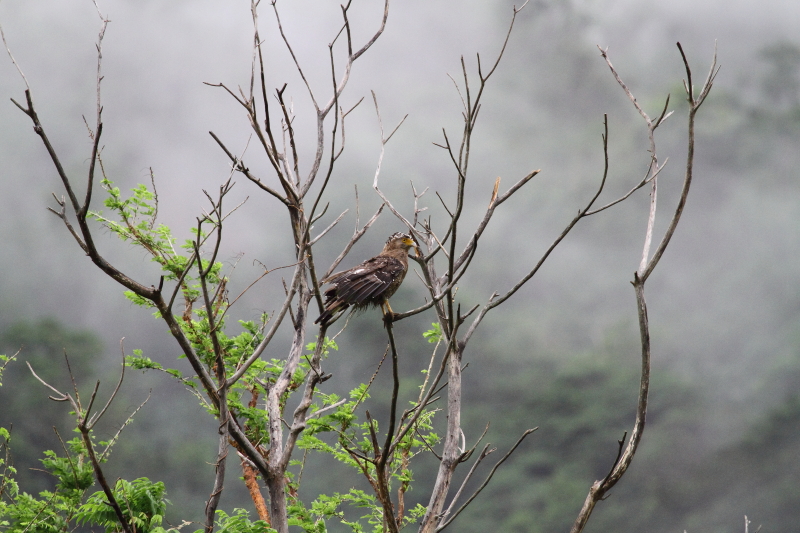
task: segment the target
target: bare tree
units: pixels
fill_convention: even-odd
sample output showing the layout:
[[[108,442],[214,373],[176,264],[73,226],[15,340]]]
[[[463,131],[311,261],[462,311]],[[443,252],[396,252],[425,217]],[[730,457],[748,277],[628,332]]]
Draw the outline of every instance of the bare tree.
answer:
[[[483,435],[469,448],[461,425],[463,356],[488,313],[508,300],[535,275],[552,252],[581,220],[620,203],[648,184],[652,192],[641,262],[633,277],[642,350],[641,384],[635,424],[627,444],[620,440],[619,454],[608,476],[593,485],[572,530],[581,532],[597,502],[617,483],[631,463],[644,430],[650,374],[650,345],[644,285],[665,251],[681,217],[692,181],[695,115],[710,91],[717,70],[715,61],[697,97],[688,61],[680,48],[686,71],[685,89],[690,106],[688,151],[682,194],[666,232],[651,255],[656,209],[657,178],[664,164],[656,154],[655,130],[669,117],[669,98],[656,121],[644,112],[601,50],[609,68],[647,124],[651,158],[643,178],[622,196],[595,208],[605,188],[608,172],[608,122],[601,138],[606,163],[594,193],[525,275],[507,289],[493,293],[487,301],[464,310],[456,291],[497,208],[531,181],[540,170],[528,172],[503,192],[500,177],[488,193],[488,205],[479,220],[464,220],[472,141],[486,88],[501,61],[521,7],[513,9],[508,31],[496,56],[487,66],[477,56],[477,73],[471,73],[462,57],[461,81],[454,80],[462,106],[463,125],[457,141],[444,129],[438,145],[452,164],[456,194],[448,200],[436,193],[448,216],[444,226],[434,226],[420,200],[427,193],[412,187],[414,210],[403,214],[379,186],[384,149],[403,120],[386,135],[375,93],[372,97],[381,133],[381,147],[372,187],[383,203],[362,227],[359,223],[336,259],[328,267],[315,262],[314,247],[341,219],[344,213],[314,236],[312,226],[326,214],[325,199],[338,160],[345,147],[344,123],[349,113],[340,103],[355,63],[382,36],[389,14],[389,1],[366,42],[354,43],[350,18],[351,1],[341,7],[342,25],[329,46],[330,84],[326,89],[313,88],[284,30],[276,1],[269,3],[280,35],[308,94],[316,123],[308,171],[300,172],[301,139],[297,136],[285,84],[273,90],[269,85],[259,29],[260,0],[250,0],[253,29],[253,63],[249,87],[233,89],[224,83],[208,84],[225,90],[245,111],[252,132],[269,162],[269,179],[229,148],[224,138],[210,132],[233,169],[286,209],[295,256],[283,301],[273,306],[278,312],[251,322],[248,331],[236,338],[226,333],[225,318],[236,300],[230,301],[219,255],[225,221],[239,206],[229,209],[226,198],[234,183],[228,178],[214,194],[206,193],[209,204],[198,220],[185,254],[176,250],[171,233],[155,226],[158,204],[154,189],[136,188],[132,199],[125,199],[104,172],[100,140],[103,131],[101,89],[102,43],[108,21],[97,7],[102,26],[97,40],[96,123],[91,130],[91,160],[82,200],[75,179],[66,173],[37,113],[27,78],[24,103],[13,102],[30,118],[61,179],[67,198],[55,196],[58,207],[50,210],[62,219],[73,238],[99,269],[128,289],[131,301],[156,310],[191,365],[195,376],[176,376],[192,388],[219,422],[219,444],[214,464],[216,476],[205,509],[205,531],[212,532],[225,479],[227,459],[232,448],[240,455],[245,481],[261,518],[279,533],[287,533],[292,518],[288,504],[297,502],[296,483],[289,478],[290,462],[299,448],[323,451],[361,472],[372,489],[383,530],[395,533],[410,522],[419,521],[419,532],[432,533],[445,529],[478,496],[500,466],[535,428],[526,430],[506,453],[496,461],[476,490],[467,497],[466,488],[484,461],[496,450],[485,445],[478,451]],[[388,418],[379,425],[367,409],[362,423],[355,422],[372,382],[357,390],[350,403],[319,394],[318,385],[332,377],[323,370],[324,357],[332,346],[327,320],[314,326],[313,317],[324,309],[319,288],[386,208],[406,228],[418,245],[417,263],[427,292],[426,302],[403,313],[386,312],[384,320],[392,377]],[[395,322],[425,312],[434,314],[439,329],[428,333],[436,343],[420,393],[411,408],[400,411],[399,351],[394,334]],[[95,243],[93,218],[145,250],[163,268],[163,276],[151,283],[134,280],[104,258]],[[426,507],[407,510],[404,498],[410,482],[401,476],[416,453],[433,453],[440,465]],[[446,387],[446,431],[440,444],[430,430],[434,403]],[[98,416],[83,408],[76,391],[74,396],[56,391],[59,399],[71,402],[86,438]],[[98,171],[115,219],[90,210]],[[119,508],[98,464],[95,472],[115,512]],[[281,326],[290,331],[290,341],[285,346],[274,346]],[[454,474],[460,463],[473,462],[457,485]],[[257,482],[259,476],[268,489],[268,510]],[[119,509],[119,524],[126,533],[133,530]],[[345,49],[343,65],[336,62],[335,46]],[[138,359],[129,364],[160,369],[156,364]],[[267,347],[283,356],[273,361],[264,356]],[[314,437],[322,432],[335,435],[332,443]],[[297,394],[296,407],[288,413],[288,397]],[[310,354],[303,353],[313,335],[317,337]]]

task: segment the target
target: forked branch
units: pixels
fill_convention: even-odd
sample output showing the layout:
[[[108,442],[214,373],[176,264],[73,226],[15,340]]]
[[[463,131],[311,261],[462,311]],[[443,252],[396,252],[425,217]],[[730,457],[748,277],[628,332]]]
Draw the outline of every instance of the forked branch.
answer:
[[[648,259],[648,249],[653,227],[652,222],[655,216],[655,200],[651,201],[651,209],[640,268],[634,275],[633,284],[636,296],[641,348],[641,376],[635,423],[629,439],[608,475],[604,479],[595,481],[590,490],[572,528],[571,533],[578,533],[583,530],[595,506],[626,472],[638,448],[645,426],[649,394],[651,350],[648,318],[644,290],[646,280],[657,265],[679,222],[688,194],[691,183],[694,159],[694,127],[695,115],[709,93],[718,70],[715,51],[710,70],[699,96],[695,98],[691,82],[691,70],[680,43],[678,45],[689,81],[684,83],[690,108],[688,118],[688,142],[686,166],[686,172],[680,198],[667,230],[653,257]],[[650,127],[651,123],[645,113],[641,110],[630,92],[611,68],[615,76]],[[655,160],[654,140],[652,136],[653,126],[650,130],[653,147],[652,153]]]
[[[106,411],[118,392],[124,376],[124,351],[122,351],[123,361],[120,379],[115,389],[110,396],[104,408],[93,416],[90,413],[100,385],[99,381],[95,384],[88,406],[84,407],[80,397],[75,379],[65,352],[65,359],[73,386],[73,393],[63,393],[42,379],[33,369],[29,363],[27,363],[28,368],[36,379],[57,395],[49,397],[56,401],[64,401],[69,403],[76,417],[77,427],[93,469],[94,474],[125,533],[135,533],[135,529],[130,523],[124,514],[120,505],[115,496],[113,491],[106,478],[101,466],[101,461],[95,451],[91,436],[92,429]]]

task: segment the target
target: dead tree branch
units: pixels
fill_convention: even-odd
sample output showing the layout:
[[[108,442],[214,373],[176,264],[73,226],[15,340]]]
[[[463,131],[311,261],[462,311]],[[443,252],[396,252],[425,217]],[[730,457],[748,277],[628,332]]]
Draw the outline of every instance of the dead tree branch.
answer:
[[[688,117],[688,141],[685,177],[679,201],[666,232],[653,256],[648,259],[655,215],[655,188],[652,193],[650,212],[640,266],[634,275],[633,285],[636,297],[641,346],[641,375],[635,422],[628,442],[609,473],[604,479],[594,482],[571,530],[572,533],[578,533],[583,530],[595,506],[619,480],[624,475],[636,452],[644,430],[649,394],[651,350],[649,326],[644,290],[645,282],[657,265],[677,226],[685,205],[692,179],[694,159],[694,127],[696,114],[711,89],[718,70],[715,50],[709,73],[699,95],[695,98],[691,80],[691,68],[679,42],[678,44],[688,79],[684,84],[690,107]],[[616,78],[648,124],[653,160],[657,162],[653,132],[663,119],[652,122],[637,104],[635,99],[616,73],[603,50],[603,55]],[[667,116],[662,112],[661,117]]]

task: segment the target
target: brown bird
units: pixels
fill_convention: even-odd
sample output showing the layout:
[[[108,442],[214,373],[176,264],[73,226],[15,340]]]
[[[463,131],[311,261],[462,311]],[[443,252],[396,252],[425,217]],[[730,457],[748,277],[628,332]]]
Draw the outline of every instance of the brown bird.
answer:
[[[380,254],[348,270],[333,274],[322,281],[331,285],[324,293],[326,298],[324,311],[314,322],[326,326],[348,308],[352,307],[355,311],[363,310],[370,306],[386,306],[388,313],[392,313],[388,300],[395,292],[402,282],[408,269],[408,259],[409,249],[416,246],[410,235],[398,232],[390,236]]]

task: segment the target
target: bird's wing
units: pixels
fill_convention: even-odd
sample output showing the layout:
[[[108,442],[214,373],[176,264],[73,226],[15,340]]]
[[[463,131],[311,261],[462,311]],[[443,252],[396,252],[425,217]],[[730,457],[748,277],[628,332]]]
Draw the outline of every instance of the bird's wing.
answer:
[[[335,273],[334,273],[323,279],[321,281],[322,284],[330,284],[335,283],[337,279],[350,272],[350,270],[346,270],[348,271],[342,271]],[[357,268],[359,267],[355,267],[353,268]]]
[[[350,304],[361,304],[378,297],[387,289],[396,278],[404,272],[404,265],[398,259],[384,256],[377,256],[349,270],[334,275],[328,278],[329,282],[335,285],[325,292],[335,293],[336,300]]]

